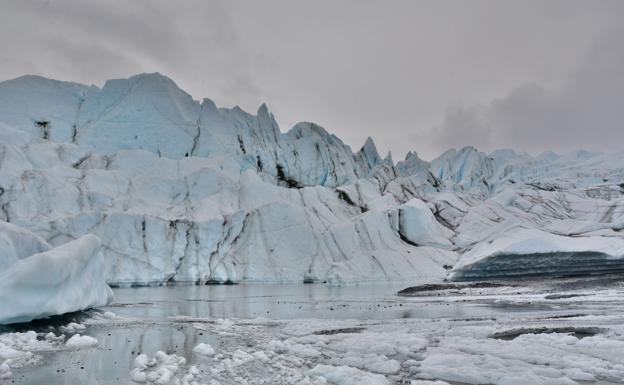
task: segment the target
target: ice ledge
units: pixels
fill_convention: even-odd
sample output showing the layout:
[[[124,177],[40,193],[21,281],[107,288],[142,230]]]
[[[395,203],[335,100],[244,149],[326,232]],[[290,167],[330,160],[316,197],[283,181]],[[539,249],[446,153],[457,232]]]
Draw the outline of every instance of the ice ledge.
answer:
[[[524,277],[566,276],[619,272],[624,272],[624,240],[619,238],[595,236],[585,237],[573,237],[557,235],[534,229],[527,229],[490,241],[483,241],[461,257],[448,278],[458,281],[464,280],[497,279]]]

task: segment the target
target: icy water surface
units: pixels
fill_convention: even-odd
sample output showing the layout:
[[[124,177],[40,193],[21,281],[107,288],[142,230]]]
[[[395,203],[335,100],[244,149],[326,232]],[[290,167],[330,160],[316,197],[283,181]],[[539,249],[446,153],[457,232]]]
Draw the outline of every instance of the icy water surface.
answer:
[[[527,307],[510,305],[508,309],[495,309],[489,306],[459,303],[437,302],[424,303],[396,296],[397,292],[409,284],[373,284],[354,286],[331,286],[320,284],[288,285],[229,285],[148,287],[138,288],[116,289],[116,300],[110,310],[121,316],[139,317],[154,320],[162,320],[181,315],[205,318],[266,318],[280,320],[310,318],[333,319],[373,319],[377,320],[405,318],[478,317],[485,316],[500,311],[536,311],[538,305]]]
[[[80,332],[98,339],[98,347],[85,350],[65,350],[45,353],[35,366],[13,370],[12,384],[135,384],[129,377],[135,357],[142,352],[151,356],[158,351],[179,355],[193,361],[193,348],[200,343],[208,343],[218,351],[253,350],[264,344],[265,348],[274,336],[299,335],[304,330],[315,335],[326,335],[327,344],[331,344],[333,334],[355,334],[378,328],[405,330],[406,335],[413,335],[412,325],[421,325],[424,331],[454,322],[462,327],[475,324],[481,330],[494,327],[498,321],[509,324],[513,336],[525,334],[520,327],[533,325],[540,328],[553,323],[574,327],[577,317],[596,316],[607,317],[598,324],[621,323],[622,319],[614,316],[621,314],[624,307],[620,301],[603,301],[601,296],[588,298],[574,295],[555,296],[553,300],[545,300],[543,295],[498,293],[494,290],[484,297],[466,296],[462,298],[447,293],[440,297],[398,297],[395,292],[408,286],[404,284],[375,284],[355,286],[335,287],[319,284],[304,285],[272,285],[176,286],[115,289],[116,301],[108,307],[72,316],[78,321],[86,317],[87,330]],[[409,384],[413,374],[407,366],[392,372],[391,381]],[[255,376],[277,378],[274,371],[262,374],[262,368],[246,369],[247,380]],[[275,383],[289,383],[290,372],[283,372]],[[101,316],[105,312],[113,312],[117,317],[111,320]],[[397,353],[397,359],[407,361],[408,353]],[[591,384],[617,383],[595,379]],[[318,363],[321,356],[310,356],[310,362]],[[453,384],[473,382],[448,381]]]

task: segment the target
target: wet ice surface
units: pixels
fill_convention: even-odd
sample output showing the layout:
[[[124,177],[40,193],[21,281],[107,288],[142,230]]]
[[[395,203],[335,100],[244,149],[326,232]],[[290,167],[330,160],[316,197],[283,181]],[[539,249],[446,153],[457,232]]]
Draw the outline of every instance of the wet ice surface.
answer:
[[[152,375],[152,383],[189,384],[319,384],[423,384],[437,380],[455,384],[599,384],[624,383],[624,287],[615,279],[597,288],[569,280],[557,286],[561,291],[543,290],[533,283],[528,287],[494,287],[461,292],[456,290],[413,297],[399,297],[394,294],[410,284],[333,287],[322,285],[270,285],[186,286],[116,289],[116,302],[110,307],[68,317],[88,327],[74,332],[97,338],[97,346],[78,349],[59,348],[34,353],[40,357],[35,363],[12,369],[13,377],[6,383],[30,384],[137,384],[131,380]],[[57,323],[54,332],[71,336]],[[163,378],[164,368],[170,371],[171,377]],[[105,312],[114,312],[116,317],[104,316]],[[38,325],[39,331],[46,330],[46,325]],[[208,346],[216,353],[210,356]]]

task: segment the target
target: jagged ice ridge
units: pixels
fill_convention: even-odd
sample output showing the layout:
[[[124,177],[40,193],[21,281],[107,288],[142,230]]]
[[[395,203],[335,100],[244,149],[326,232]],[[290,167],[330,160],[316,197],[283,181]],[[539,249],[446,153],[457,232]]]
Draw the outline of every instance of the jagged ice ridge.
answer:
[[[172,282],[357,282],[379,280],[440,279],[450,271],[454,279],[478,279],[490,261],[497,261],[497,241],[529,228],[527,242],[538,247],[508,247],[504,265],[509,277],[536,274],[527,267],[527,258],[551,258],[558,242],[547,242],[553,235],[589,241],[563,255],[567,261],[581,261],[571,273],[609,270],[604,260],[621,259],[624,222],[624,154],[601,154],[582,151],[561,155],[550,152],[535,156],[504,149],[485,154],[471,147],[448,151],[428,163],[412,152],[396,164],[389,155],[382,159],[370,137],[357,153],[317,124],[304,122],[283,133],[265,104],[253,115],[238,108],[217,108],[211,100],[195,101],[168,78],[157,73],[107,81],[102,88],[29,76],[0,83],[0,219],[21,227],[55,248],[91,233],[101,240],[102,276],[110,285],[145,285]],[[6,269],[25,255],[39,250],[20,249],[0,254],[0,269]],[[588,260],[582,256],[595,251],[596,243],[610,251],[606,258]]]

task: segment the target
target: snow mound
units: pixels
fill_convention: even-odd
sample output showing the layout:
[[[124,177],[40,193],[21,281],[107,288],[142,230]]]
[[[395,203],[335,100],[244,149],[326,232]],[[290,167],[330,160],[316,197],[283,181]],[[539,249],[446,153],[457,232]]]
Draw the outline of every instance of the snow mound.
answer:
[[[491,241],[483,241],[461,257],[450,276],[453,280],[463,280],[531,276],[558,276],[582,274],[588,274],[624,271],[624,239],[598,236],[573,237],[557,235],[534,229],[524,229]]]
[[[112,292],[105,281],[106,265],[100,251],[101,242],[95,235],[86,235],[78,239],[55,248],[20,259],[0,273],[0,323],[28,322],[34,319],[85,309],[90,307],[106,305],[112,298]]]
[[[98,342],[95,338],[88,336],[82,336],[79,334],[75,334],[65,343],[67,347],[76,348],[80,349],[85,348],[97,346]]]
[[[193,352],[199,355],[206,356],[211,356],[215,355],[215,352],[212,346],[208,344],[204,343],[199,344],[193,348]]]

